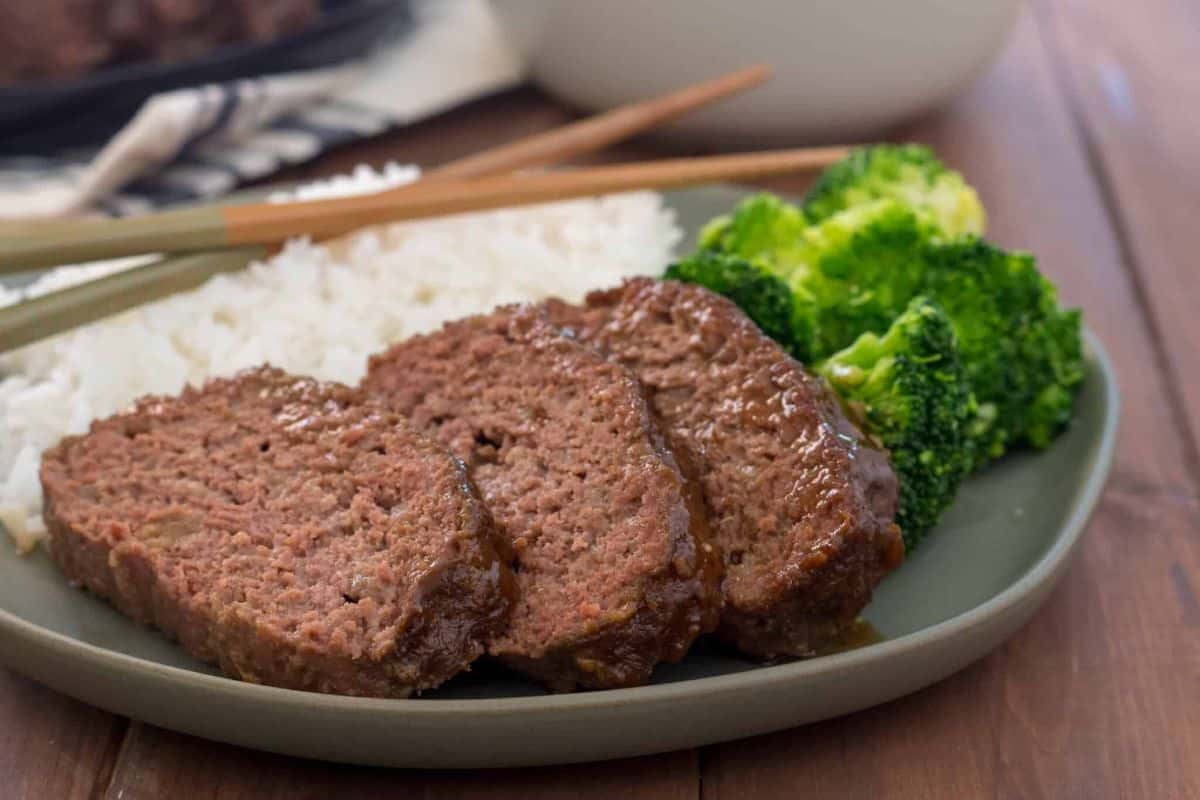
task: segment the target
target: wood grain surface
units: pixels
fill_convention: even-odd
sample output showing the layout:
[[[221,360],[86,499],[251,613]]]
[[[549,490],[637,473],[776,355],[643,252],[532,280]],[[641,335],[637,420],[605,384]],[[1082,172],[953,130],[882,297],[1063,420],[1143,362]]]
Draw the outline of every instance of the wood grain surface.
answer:
[[[1153,325],[1181,397],[1192,442],[1200,447],[1200,381],[1194,377],[1200,345],[1200,324],[1195,323],[1200,246],[1200,71],[1195,64],[1200,50],[1200,5],[1190,0],[1098,0],[1088,3],[1039,1],[1036,7],[1049,48],[1070,92],[1071,107],[1081,134],[1112,197],[1119,229],[1140,291],[1153,313]]]
[[[112,769],[128,725],[127,721],[63,696],[0,668],[0,798],[55,798],[61,800],[84,800],[102,796],[108,787]]]
[[[1200,441],[1200,383],[1194,375],[1200,327],[1189,306],[1200,298],[1200,272],[1193,257],[1200,239],[1200,146],[1193,123],[1200,98],[1200,11],[1181,0],[1046,2],[1022,19],[1003,58],[950,108],[894,133],[894,138],[930,142],[978,187],[991,214],[991,232],[1003,245],[1034,250],[1068,302],[1081,306],[1114,358],[1123,394],[1121,430],[1113,476],[1078,556],[1061,585],[1029,625],[997,652],[945,682],[899,701],[837,720],[739,742],[649,758],[547,769],[455,772],[386,771],[337,766],[241,750],[123,721],[0,673],[0,786],[1,797],[214,798],[704,798],[710,800],[797,798],[1200,798]],[[413,161],[432,165],[560,123],[572,115],[533,90],[519,90],[457,110],[433,121],[330,155],[292,178],[344,171],[359,162]],[[675,155],[643,142],[623,147],[603,159]],[[1121,87],[1137,113],[1124,117]],[[785,180],[771,186],[795,192],[803,185]]]
[[[261,753],[196,739],[133,722],[121,758],[112,777],[108,798],[186,798],[192,800],[324,800],[332,798],[433,798],[449,800],[481,800],[493,798],[521,798],[525,800],[611,800],[618,797],[633,800],[694,800],[699,794],[699,775],[695,750],[614,762],[532,769],[457,771],[390,770],[337,765]]]

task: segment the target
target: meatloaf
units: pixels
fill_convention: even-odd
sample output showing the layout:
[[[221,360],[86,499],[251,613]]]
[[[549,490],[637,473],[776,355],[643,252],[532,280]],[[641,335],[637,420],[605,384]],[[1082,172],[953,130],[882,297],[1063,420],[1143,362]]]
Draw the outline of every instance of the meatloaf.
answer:
[[[867,444],[826,388],[753,324],[733,303],[701,287],[670,281],[635,279],[616,289],[590,294],[583,307],[552,300],[545,309],[556,324],[633,372],[644,386],[672,447],[696,463],[714,534],[726,561],[725,606],[718,635],[748,654],[765,657],[812,655],[837,641],[867,603],[877,582],[903,559],[903,544],[893,520],[897,499],[897,482],[885,454]]]
[[[627,371],[559,333],[533,308],[516,306],[449,324],[431,335],[412,338],[371,359],[363,388],[382,398],[463,459],[514,552],[518,599],[508,628],[490,642],[490,653],[557,690],[627,686],[645,682],[657,661],[680,659],[698,634],[715,626],[719,601],[719,561],[709,543],[702,501],[664,444],[637,383]]]
[[[201,660],[216,663],[231,677],[284,687],[340,694],[397,697],[435,686],[469,665],[506,622],[514,587],[490,517],[470,483],[462,463],[395,415],[344,386],[294,377],[262,367],[170,397],[147,397],[127,412],[94,423],[86,435],[67,438],[44,454],[41,472],[53,556],[64,573],[136,620],[158,627]]]

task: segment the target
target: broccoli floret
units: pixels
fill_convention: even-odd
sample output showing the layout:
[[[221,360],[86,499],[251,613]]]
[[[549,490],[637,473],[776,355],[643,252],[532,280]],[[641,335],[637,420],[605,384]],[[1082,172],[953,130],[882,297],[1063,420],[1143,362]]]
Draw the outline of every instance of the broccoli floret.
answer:
[[[946,312],[958,338],[962,362],[979,407],[969,429],[978,466],[1018,445],[1046,446],[1071,417],[1075,391],[1084,376],[1079,312],[1059,310],[1054,286],[1039,274],[1031,254],[1003,251],[968,233],[948,239],[926,215],[912,209],[895,182],[881,200],[861,188],[835,192],[831,187],[862,175],[869,185],[887,184],[881,178],[923,167],[926,185],[961,185],[961,178],[947,171],[922,147],[865,150],[834,168],[825,189],[814,195],[823,210],[836,208],[835,196],[857,203],[810,224],[796,207],[769,195],[754,196],[740,204],[733,213],[710,224],[701,238],[702,249],[750,261],[758,284],[762,272],[778,276],[793,293],[788,334],[781,328],[782,313],[750,312],[769,321],[761,324],[803,361],[816,362],[846,347],[864,333],[883,334],[914,297],[925,294]],[[742,280],[740,306],[761,291]]]
[[[698,247],[702,250],[716,251],[753,259],[764,253],[775,253],[799,240],[806,226],[806,220],[800,209],[771,194],[764,193],[749,197],[738,204],[731,214],[718,217],[708,223],[698,236]]]
[[[829,381],[848,412],[870,436],[888,450],[901,487],[896,519],[910,552],[934,525],[953,500],[959,485],[973,466],[967,430],[974,413],[974,405],[950,321],[941,309],[924,297],[914,298],[882,336],[867,332],[849,346],[816,365],[815,370]]]
[[[897,520],[911,549],[935,523],[952,500],[958,485],[974,462],[967,431],[975,416],[975,407],[959,355],[951,323],[942,310],[921,296],[910,301],[882,336],[866,333],[815,367],[830,382],[848,410],[870,436],[888,449],[900,480],[901,496]],[[727,254],[702,251],[671,265],[663,277],[700,284],[733,300],[771,337],[794,350],[797,307],[787,286],[761,264]]]
[[[980,408],[973,432],[979,465],[1004,453],[1010,446],[1024,444],[1044,448],[1071,418],[1075,393],[1084,376],[1080,312],[1059,309],[1055,287],[1038,271],[1034,257],[1029,253],[1003,250],[972,236],[928,247],[928,271],[922,290],[943,308],[952,321],[970,383]]]
[[[826,169],[806,196],[803,205],[804,213],[810,222],[821,222],[842,211],[870,201],[885,198],[898,200],[938,229],[943,237],[951,238],[964,234],[982,235],[986,225],[985,212],[975,190],[956,172],[945,167],[927,146],[908,145],[878,145],[854,150],[849,156]]]
[[[781,278],[793,292],[794,306],[790,339],[796,356],[805,362],[820,359],[853,342],[858,335],[867,331],[882,333],[915,294],[922,273],[920,245],[935,232],[908,209],[893,199],[876,201],[844,211],[815,226],[807,226],[799,209],[765,193],[745,200],[727,217],[713,221],[700,238],[701,248],[749,260]]]
[[[700,251],[668,266],[664,278],[699,284],[732,300],[769,336],[791,351],[794,344],[794,335],[797,325],[794,321],[795,305],[792,293],[784,282],[761,265],[735,256],[714,252]]]
[[[919,290],[926,269],[924,247],[933,231],[910,210],[894,200],[880,200],[844,211],[817,225],[806,228],[797,243],[776,252],[773,258],[762,257],[796,294],[800,316],[809,315],[801,330],[813,332],[808,357],[816,361],[848,345],[864,332],[883,333]]]
[[[815,225],[804,225],[794,207],[767,195],[748,199],[704,240],[711,249],[752,261],[756,269],[778,276],[793,293],[789,335],[773,332],[801,361],[816,362],[851,344],[861,333],[883,334],[915,295],[927,295],[947,313],[958,337],[962,361],[980,408],[970,427],[978,466],[1017,445],[1045,446],[1071,417],[1075,389],[1083,374],[1079,313],[1059,310],[1054,286],[1041,276],[1031,254],[1004,251],[968,234],[948,241],[904,204],[894,199],[876,200],[844,210]]]
[[[751,260],[757,270],[777,275],[792,291],[790,337],[780,332],[777,320],[772,332],[803,362],[819,361],[848,346],[863,333],[882,334],[915,296],[925,294],[946,312],[958,337],[962,361],[979,407],[970,429],[978,466],[1018,445],[1045,446],[1072,416],[1075,391],[1084,375],[1079,312],[1060,311],[1054,286],[1040,274],[1031,254],[1005,251],[969,234],[948,241],[899,200],[885,199],[854,206],[812,226],[799,221],[795,207],[764,195],[746,201],[707,236],[706,245],[720,252]]]
[[[1021,430],[1022,441],[1038,449],[1046,448],[1056,435],[1066,427],[1073,415],[1075,394],[1085,375],[1082,342],[1082,318],[1079,309],[1069,309],[1052,315],[1046,319],[1038,334],[1027,338],[1025,344],[1025,352],[1033,352],[1041,366],[1042,375],[1035,383],[1042,386],[1026,412]]]

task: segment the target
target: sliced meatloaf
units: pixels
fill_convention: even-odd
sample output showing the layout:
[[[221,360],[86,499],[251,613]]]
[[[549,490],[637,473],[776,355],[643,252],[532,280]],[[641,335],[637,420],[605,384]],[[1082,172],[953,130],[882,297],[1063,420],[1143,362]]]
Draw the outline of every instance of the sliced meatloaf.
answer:
[[[44,454],[41,472],[53,556],[65,574],[140,622],[156,626],[201,660],[216,663],[231,677],[284,687],[342,694],[393,697],[436,686],[469,665],[506,622],[514,587],[490,517],[458,460],[393,414],[347,387],[295,377],[263,367],[185,391],[178,397],[145,397],[130,411],[94,423],[86,435],[67,438]]]
[[[867,603],[877,582],[903,559],[903,546],[894,518],[898,485],[884,453],[867,445],[826,388],[760,331],[733,303],[701,287],[670,281],[634,279],[615,289],[591,294],[583,307],[551,300],[546,312],[556,324],[633,372],[642,383],[672,447],[696,463],[715,536],[726,560],[725,607],[718,634],[746,653],[765,657],[810,655],[837,641]]]
[[[628,686],[646,681],[657,661],[680,659],[698,634],[716,625],[719,562],[709,544],[702,503],[663,442],[636,381],[623,369],[562,335],[531,307],[506,307],[489,314],[451,323],[436,333],[407,340],[372,358],[363,386],[401,412],[463,459],[515,554],[518,598],[508,629],[491,641],[490,653],[558,690]]]

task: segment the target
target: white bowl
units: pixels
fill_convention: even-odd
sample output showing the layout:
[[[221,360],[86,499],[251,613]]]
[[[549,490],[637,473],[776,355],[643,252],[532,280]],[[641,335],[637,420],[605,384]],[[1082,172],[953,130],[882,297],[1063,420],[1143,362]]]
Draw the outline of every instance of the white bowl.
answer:
[[[897,122],[934,108],[963,88],[996,55],[1016,17],[1021,0],[491,0],[504,30],[528,61],[535,80],[549,92],[574,105],[590,111],[606,109],[756,63],[768,63],[776,72],[771,83],[672,126],[666,133],[711,143],[794,143],[864,139]]]

